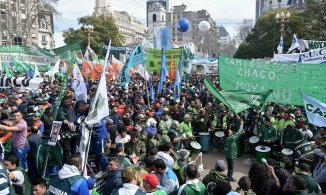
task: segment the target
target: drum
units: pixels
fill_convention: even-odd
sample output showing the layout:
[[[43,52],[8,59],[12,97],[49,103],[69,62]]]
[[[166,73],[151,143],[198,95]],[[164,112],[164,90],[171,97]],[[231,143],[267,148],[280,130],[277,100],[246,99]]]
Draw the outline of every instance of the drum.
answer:
[[[201,149],[201,145],[197,142],[193,141],[190,143],[190,149],[191,153],[199,153]]]
[[[303,157],[308,158],[306,157],[310,158],[312,157],[313,159],[314,150],[316,147],[315,143],[313,140],[312,142],[308,142],[300,145],[295,148],[295,152],[296,150],[297,152],[300,156],[301,159]]]
[[[256,153],[256,161],[260,163],[262,163],[262,159],[264,158],[266,159],[270,158],[271,154],[271,148],[267,146],[261,145],[255,147]]]
[[[249,143],[253,145],[257,144],[259,141],[260,140],[258,136],[253,136],[249,138]]]
[[[224,138],[225,134],[223,131],[219,131],[215,132],[215,135],[218,140],[222,140]]]
[[[291,166],[292,164],[292,159],[293,161],[292,155],[293,157],[293,151],[290,149],[285,149],[287,148],[283,149],[282,150],[282,158],[281,158],[283,163],[285,163],[287,165]]]
[[[210,136],[209,132],[202,132],[200,133],[199,134],[199,142],[201,146],[201,151],[204,152],[208,152],[209,150],[210,143],[209,139],[210,141]]]

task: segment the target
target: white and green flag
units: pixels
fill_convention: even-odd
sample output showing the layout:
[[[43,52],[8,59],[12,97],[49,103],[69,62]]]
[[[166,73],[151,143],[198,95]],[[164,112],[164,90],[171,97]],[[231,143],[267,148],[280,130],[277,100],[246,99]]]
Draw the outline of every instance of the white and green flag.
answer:
[[[301,93],[302,98],[304,102],[304,106],[306,111],[306,113],[308,120],[310,123],[319,127],[326,127],[326,104],[317,99],[314,98],[305,94]]]
[[[86,84],[79,68],[77,64],[76,63],[73,69],[73,77],[74,79],[73,86],[72,86],[74,90],[75,94],[75,98],[76,102],[80,100],[87,102],[87,91]]]
[[[51,78],[51,82],[52,84],[55,78],[55,74],[60,72],[60,60],[58,60],[52,68],[43,75],[47,76]]]

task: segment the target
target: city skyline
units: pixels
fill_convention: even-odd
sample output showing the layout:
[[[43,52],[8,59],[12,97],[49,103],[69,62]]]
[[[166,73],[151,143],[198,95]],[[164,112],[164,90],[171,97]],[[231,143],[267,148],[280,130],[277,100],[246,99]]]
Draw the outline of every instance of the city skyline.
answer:
[[[193,1],[195,0],[170,0],[170,8],[174,5],[179,5],[183,4],[187,5],[187,10],[191,11],[195,11],[205,9],[211,14],[212,18],[218,22],[218,25],[224,25],[231,35],[232,37],[236,34],[235,26],[239,23],[244,19],[255,19],[255,0],[245,0],[248,2],[245,4],[240,4],[238,0],[223,0],[213,3],[209,0]],[[57,7],[61,14],[55,18],[55,33],[54,35],[56,43],[56,47],[64,45],[62,34],[62,31],[70,27],[75,28],[79,27],[77,20],[80,17],[88,15],[92,15],[95,5],[95,0],[83,0],[82,4],[80,0],[75,0],[65,1],[61,0],[63,1],[59,1]],[[116,1],[108,0],[113,9],[120,11],[126,11],[130,14],[137,18],[142,22],[145,23],[146,17],[146,0],[124,0]],[[71,9],[78,5],[78,9]],[[130,5],[126,8],[125,5]]]

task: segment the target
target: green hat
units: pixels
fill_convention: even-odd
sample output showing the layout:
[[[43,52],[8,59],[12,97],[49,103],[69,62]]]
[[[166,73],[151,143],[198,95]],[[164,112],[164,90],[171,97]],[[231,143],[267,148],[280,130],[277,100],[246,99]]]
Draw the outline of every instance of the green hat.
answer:
[[[42,113],[38,112],[37,112],[33,115],[36,117],[41,117],[42,115]]]
[[[1,98],[0,100],[0,104],[4,103],[5,99]]]

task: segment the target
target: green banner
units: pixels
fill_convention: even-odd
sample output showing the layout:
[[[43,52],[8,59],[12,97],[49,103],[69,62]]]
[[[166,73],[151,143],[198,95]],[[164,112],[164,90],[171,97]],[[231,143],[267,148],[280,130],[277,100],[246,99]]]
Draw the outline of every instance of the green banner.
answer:
[[[251,92],[263,92],[273,88],[273,93],[269,96],[268,101],[285,104],[299,105],[303,105],[301,97],[298,90],[304,91],[308,94],[310,94],[324,102],[326,102],[326,83],[325,78],[326,72],[326,68],[325,64],[309,64],[273,62],[261,60],[247,60],[231,58],[220,56],[219,59],[219,76],[221,88],[225,90],[245,90]]]
[[[147,64],[147,70],[148,70],[155,71],[153,70],[159,71],[161,68],[162,54],[162,50],[159,50],[150,48],[148,53]],[[175,68],[176,66],[179,62],[179,60],[181,53],[181,48],[178,49],[166,50],[164,50],[165,56],[166,54],[167,61],[166,65],[167,69],[169,69],[171,57],[173,53],[174,63]]]
[[[57,48],[53,49],[54,53],[59,56],[61,60],[65,60],[69,61],[73,53],[77,54],[79,51],[81,55],[82,54],[81,51],[80,45],[78,41],[76,42],[75,42],[71,44]]]

